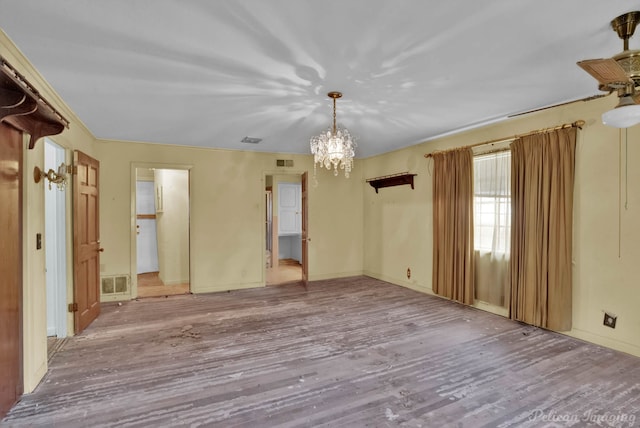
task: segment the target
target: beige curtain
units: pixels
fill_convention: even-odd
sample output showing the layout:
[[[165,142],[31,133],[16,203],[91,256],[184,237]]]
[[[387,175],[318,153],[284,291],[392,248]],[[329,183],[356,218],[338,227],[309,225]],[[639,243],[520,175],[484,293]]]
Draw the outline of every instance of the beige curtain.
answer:
[[[467,304],[473,304],[474,295],[473,244],[473,160],[471,148],[433,154],[434,167],[433,178],[433,291],[437,294]]]
[[[512,156],[512,209],[510,283],[510,317],[530,324],[559,331],[570,330],[572,317],[572,277],[571,270],[572,248],[572,220],[576,127],[518,138],[511,144]]]

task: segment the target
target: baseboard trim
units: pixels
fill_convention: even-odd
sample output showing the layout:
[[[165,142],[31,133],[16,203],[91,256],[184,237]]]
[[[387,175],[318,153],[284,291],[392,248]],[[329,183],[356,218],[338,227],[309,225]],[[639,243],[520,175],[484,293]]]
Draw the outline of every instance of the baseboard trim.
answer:
[[[256,288],[261,288],[265,287],[265,282],[251,282],[247,283],[219,284],[202,287],[199,287],[195,284],[191,284],[191,294],[198,294],[220,292],[224,292],[228,291],[245,289]]]
[[[599,335],[579,329],[575,328],[567,332],[559,332],[559,333],[594,344],[598,345],[640,357],[640,347],[635,345]]]
[[[126,294],[105,295],[101,295],[100,300],[101,303],[115,302],[120,301],[125,301],[132,300],[131,294],[129,293],[124,293]]]
[[[332,273],[328,274],[310,275],[309,280],[310,282],[317,281],[334,279],[350,277],[360,276],[364,275],[362,271],[354,271],[350,272]]]
[[[396,285],[404,287],[419,292],[430,295],[435,295],[430,287],[425,285],[414,282],[399,280],[396,278],[389,277],[385,275],[372,272],[368,271],[364,271],[363,275],[369,276],[369,277],[390,283]]]

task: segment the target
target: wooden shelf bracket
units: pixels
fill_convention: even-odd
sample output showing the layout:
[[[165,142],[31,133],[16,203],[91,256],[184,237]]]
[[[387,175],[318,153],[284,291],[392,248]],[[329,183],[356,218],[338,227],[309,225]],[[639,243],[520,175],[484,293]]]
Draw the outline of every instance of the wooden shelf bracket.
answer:
[[[69,121],[52,106],[26,79],[0,55],[0,122],[5,122],[22,131],[30,134],[29,149],[33,149],[37,140],[43,137],[61,133],[64,129],[69,127]]]
[[[375,189],[377,194],[380,188],[402,185],[411,185],[411,189],[414,189],[414,177],[418,174],[411,174],[407,172],[399,173],[365,180]]]

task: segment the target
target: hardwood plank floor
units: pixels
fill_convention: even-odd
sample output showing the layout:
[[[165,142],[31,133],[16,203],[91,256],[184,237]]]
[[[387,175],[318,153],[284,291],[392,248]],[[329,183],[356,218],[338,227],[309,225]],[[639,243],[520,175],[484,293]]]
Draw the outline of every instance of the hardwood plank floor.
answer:
[[[152,272],[148,273],[138,274],[138,298],[151,297],[158,297],[190,293],[190,284],[187,282],[181,284],[165,285],[159,277],[159,272]]]
[[[2,426],[127,427],[191,426],[250,427],[455,427],[638,426],[640,415],[640,358],[634,357],[366,277],[313,282],[307,292],[299,284],[203,295],[190,295],[127,302],[121,306],[105,304],[98,320],[79,336],[71,338],[52,359],[48,375],[34,393],[24,396],[3,421]]]
[[[300,283],[302,280],[302,268],[300,264],[288,264],[284,263],[279,265],[278,267],[270,268],[266,268],[266,285],[278,285],[288,283],[296,282]]]

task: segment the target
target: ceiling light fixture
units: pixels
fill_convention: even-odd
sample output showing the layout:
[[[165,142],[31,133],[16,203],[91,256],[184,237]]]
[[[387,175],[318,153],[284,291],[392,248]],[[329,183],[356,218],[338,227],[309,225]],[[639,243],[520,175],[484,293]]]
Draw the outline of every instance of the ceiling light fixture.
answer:
[[[618,105],[613,109],[602,114],[602,120],[603,124],[609,126],[617,128],[627,128],[640,123],[640,105],[636,104],[631,95],[620,96]]]
[[[606,59],[594,59],[581,61],[577,64],[586,71],[599,82],[599,89],[603,91],[616,92],[619,98],[619,104],[613,109],[602,114],[602,121],[605,125],[618,128],[626,128],[640,123],[640,96],[640,67],[638,66],[640,57],[640,50],[629,50],[629,40],[633,35],[637,26],[640,22],[640,11],[632,11],[619,16],[611,21],[611,27],[623,41],[623,52]]]
[[[314,177],[316,174],[317,165],[324,166],[329,170],[334,169],[334,176],[338,176],[338,167],[345,170],[345,178],[348,178],[353,166],[353,160],[356,144],[349,131],[345,128],[336,124],[336,99],[341,98],[343,93],[333,91],[328,93],[328,96],[333,99],[333,125],[319,135],[311,138],[310,143],[311,152],[314,156]]]

